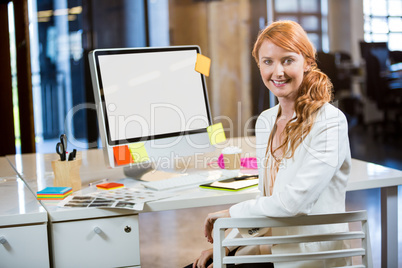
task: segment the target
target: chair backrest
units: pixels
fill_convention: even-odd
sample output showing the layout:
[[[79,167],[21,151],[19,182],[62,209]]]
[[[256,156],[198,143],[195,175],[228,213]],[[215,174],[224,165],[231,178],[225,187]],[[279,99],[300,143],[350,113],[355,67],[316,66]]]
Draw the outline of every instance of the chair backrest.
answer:
[[[336,63],[336,58],[335,54],[331,53],[327,53],[318,51],[317,54],[317,67],[330,78],[334,88],[334,92],[340,89],[339,83],[338,70]]]
[[[390,55],[389,54],[388,44],[385,42],[377,42],[369,43],[362,41],[360,43],[360,47],[361,55],[363,59],[366,59],[369,54],[376,56],[379,62],[381,71],[385,71],[388,69],[389,59]]]
[[[214,225],[214,268],[226,267],[226,264],[241,263],[273,263],[318,260],[361,256],[361,264],[352,267],[372,267],[370,239],[366,211],[351,212],[328,214],[311,215],[295,217],[281,218],[260,217],[252,218],[221,218],[216,221]],[[232,246],[244,246],[301,243],[319,241],[339,241],[342,240],[361,240],[361,243],[351,243],[351,248],[318,252],[300,253],[294,253],[275,255],[276,254],[254,255],[232,256],[225,256],[225,247]],[[354,222],[361,222],[361,227],[359,231],[352,231],[337,233],[328,233],[309,235],[309,234],[285,236],[272,236],[245,238],[225,238],[225,230],[232,228],[249,228],[284,227],[314,225],[346,223],[352,223]]]

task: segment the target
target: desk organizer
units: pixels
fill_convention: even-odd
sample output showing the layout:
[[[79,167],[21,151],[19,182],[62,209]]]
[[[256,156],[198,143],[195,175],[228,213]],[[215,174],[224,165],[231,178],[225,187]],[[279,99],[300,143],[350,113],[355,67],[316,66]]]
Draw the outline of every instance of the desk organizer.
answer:
[[[58,160],[52,161],[52,167],[54,172],[54,176],[53,187],[71,187],[73,191],[81,190],[81,180],[79,172],[82,161],[80,158],[75,160],[67,161],[62,161]]]

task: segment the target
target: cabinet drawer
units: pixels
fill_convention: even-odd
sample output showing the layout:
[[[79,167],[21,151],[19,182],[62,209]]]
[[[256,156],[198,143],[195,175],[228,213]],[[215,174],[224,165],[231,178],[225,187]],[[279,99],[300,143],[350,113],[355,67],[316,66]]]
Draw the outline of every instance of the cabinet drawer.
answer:
[[[113,217],[88,220],[84,220],[52,223],[51,227],[52,233],[53,261],[55,267],[110,267],[133,266],[140,265],[139,237],[138,224],[138,215],[131,215],[129,216]]]
[[[40,225],[31,225],[14,227],[0,228],[0,267],[49,267],[49,258],[47,230],[46,224],[42,224]]]

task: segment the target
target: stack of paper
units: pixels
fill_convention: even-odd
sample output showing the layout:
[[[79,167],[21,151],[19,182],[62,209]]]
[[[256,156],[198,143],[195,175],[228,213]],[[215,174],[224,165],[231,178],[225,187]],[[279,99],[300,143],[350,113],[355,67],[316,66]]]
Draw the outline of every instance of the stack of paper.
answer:
[[[63,199],[72,193],[72,188],[70,187],[48,187],[38,192],[37,193],[37,199],[40,200],[59,200]]]
[[[124,184],[112,182],[108,183],[98,184],[95,186],[100,189],[107,190],[111,190],[121,188],[125,187],[124,186]]]

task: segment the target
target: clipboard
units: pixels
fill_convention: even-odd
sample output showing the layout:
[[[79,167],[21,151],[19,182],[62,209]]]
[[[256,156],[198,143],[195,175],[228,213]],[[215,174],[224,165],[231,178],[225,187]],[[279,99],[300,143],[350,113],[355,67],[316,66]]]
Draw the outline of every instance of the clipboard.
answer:
[[[240,179],[232,178],[205,184],[200,185],[201,188],[210,189],[220,190],[231,191],[238,191],[254,187],[258,185],[258,175],[254,175],[252,176],[248,176],[248,177],[244,179]]]

